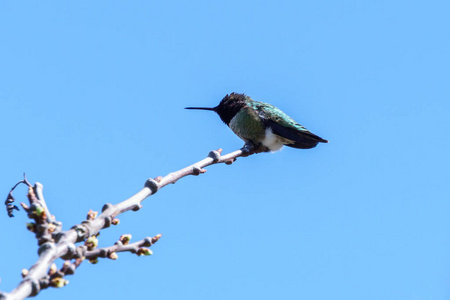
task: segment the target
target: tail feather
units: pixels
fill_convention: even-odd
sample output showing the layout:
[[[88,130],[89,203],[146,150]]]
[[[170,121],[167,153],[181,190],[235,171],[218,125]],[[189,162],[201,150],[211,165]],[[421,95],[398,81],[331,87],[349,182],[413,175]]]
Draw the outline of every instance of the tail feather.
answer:
[[[285,146],[286,146],[299,149],[310,149],[316,147],[319,142],[316,142],[312,141],[307,143],[296,142],[292,144],[285,144]]]
[[[286,146],[301,149],[308,149],[316,147],[318,143],[328,143],[328,141],[314,134],[307,130],[303,130],[301,131],[293,128],[282,126],[274,122],[270,122],[269,126],[272,128],[273,133],[278,135],[293,142],[289,144],[285,144]]]

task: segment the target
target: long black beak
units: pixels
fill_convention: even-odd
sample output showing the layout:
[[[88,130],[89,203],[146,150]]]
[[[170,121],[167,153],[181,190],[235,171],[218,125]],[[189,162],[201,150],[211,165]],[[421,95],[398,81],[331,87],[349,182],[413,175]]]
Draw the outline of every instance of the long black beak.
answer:
[[[204,110],[214,111],[216,110],[215,106],[214,108],[200,107],[187,107],[184,109],[189,109]]]

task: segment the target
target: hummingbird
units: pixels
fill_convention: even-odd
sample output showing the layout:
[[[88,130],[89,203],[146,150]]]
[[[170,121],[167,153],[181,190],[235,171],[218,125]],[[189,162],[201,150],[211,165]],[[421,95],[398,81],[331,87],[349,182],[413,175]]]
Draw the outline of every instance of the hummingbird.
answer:
[[[244,94],[236,93],[232,93],[226,95],[216,107],[186,107],[186,109],[208,110],[216,112],[224,123],[240,138],[245,141],[244,150],[257,152],[272,152],[280,150],[285,145],[293,148],[304,149],[314,148],[319,143],[328,143],[328,141],[312,133],[303,126],[299,124],[278,108],[270,104],[253,100],[252,98]]]

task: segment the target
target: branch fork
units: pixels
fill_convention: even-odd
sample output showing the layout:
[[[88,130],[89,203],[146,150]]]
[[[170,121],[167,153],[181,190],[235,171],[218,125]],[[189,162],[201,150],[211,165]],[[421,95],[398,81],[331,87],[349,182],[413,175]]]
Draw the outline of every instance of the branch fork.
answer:
[[[151,255],[152,251],[148,248],[159,240],[161,233],[153,237],[148,237],[130,244],[131,235],[124,235],[111,247],[97,248],[99,231],[112,225],[118,225],[120,221],[117,216],[129,210],[137,211],[142,208],[142,201],[167,185],[175,183],[180,179],[189,175],[197,176],[206,172],[205,167],[215,164],[224,163],[228,165],[233,163],[238,157],[245,157],[259,152],[245,144],[244,147],[228,154],[222,156],[222,149],[210,152],[207,157],[191,165],[162,177],[150,178],[144,183],[144,188],[131,197],[116,204],[105,204],[100,214],[90,209],[85,220],[66,231],[62,231],[62,223],[57,221],[55,217],[50,213],[43,195],[43,186],[39,182],[32,186],[25,177],[12,188],[5,202],[8,215],[12,218],[14,210],[20,210],[17,206],[13,204],[15,200],[12,193],[18,185],[23,184],[28,185],[28,195],[29,205],[21,203],[22,208],[27,212],[28,216],[33,222],[27,224],[27,228],[34,233],[39,245],[38,252],[39,257],[36,263],[28,270],[22,270],[22,280],[14,290],[9,293],[0,292],[0,300],[9,300],[22,299],[36,295],[43,289],[50,287],[64,287],[68,282],[64,276],[72,275],[86,258],[93,263],[97,262],[99,258],[107,257],[113,260],[118,259],[118,252],[128,252],[139,255]],[[55,262],[59,258],[66,260],[58,271]],[[83,245],[77,247],[75,243],[85,242]]]

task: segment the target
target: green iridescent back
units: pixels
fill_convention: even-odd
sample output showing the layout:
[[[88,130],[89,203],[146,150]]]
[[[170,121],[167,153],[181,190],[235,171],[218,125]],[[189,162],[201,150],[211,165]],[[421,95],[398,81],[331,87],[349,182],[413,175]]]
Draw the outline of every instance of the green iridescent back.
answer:
[[[253,100],[249,97],[247,97],[251,100],[247,102],[248,106],[257,111],[259,115],[262,119],[266,119],[271,120],[277,123],[282,126],[294,129],[296,130],[309,132],[305,127],[299,124],[293,119],[276,107],[272,105],[266,103]]]

